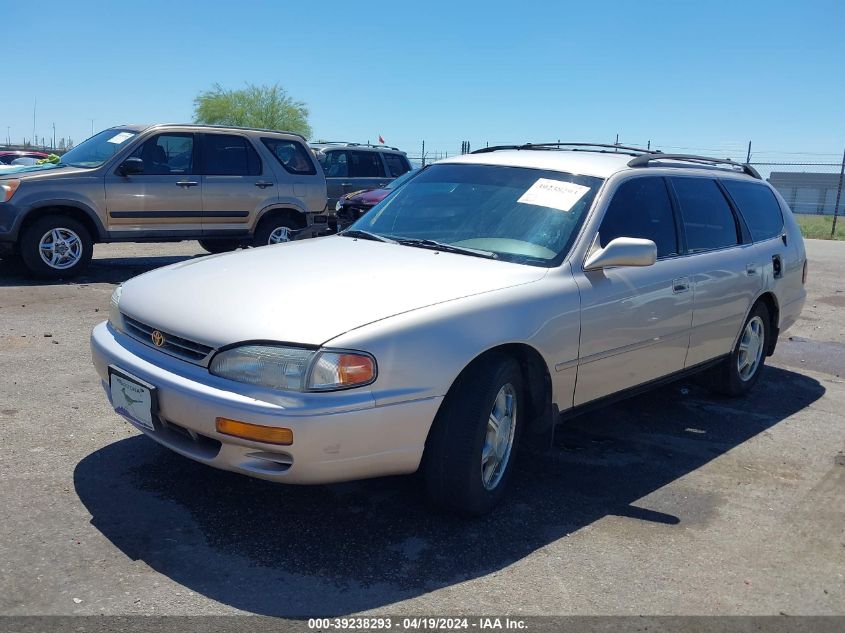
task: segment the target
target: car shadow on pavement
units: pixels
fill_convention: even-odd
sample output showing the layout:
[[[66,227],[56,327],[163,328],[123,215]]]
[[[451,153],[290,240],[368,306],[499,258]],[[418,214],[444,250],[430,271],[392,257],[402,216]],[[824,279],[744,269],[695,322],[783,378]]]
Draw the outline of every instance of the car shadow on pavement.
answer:
[[[94,258],[86,269],[73,278],[61,279],[39,279],[29,276],[21,263],[15,260],[0,260],[0,287],[14,287],[39,286],[102,283],[119,284],[133,277],[157,268],[207,255],[201,254],[192,256],[159,256],[115,258]]]
[[[265,615],[296,617],[335,615],[381,607],[500,570],[539,549],[606,516],[615,515],[650,523],[656,531],[707,523],[721,504],[718,490],[702,491],[664,487],[775,425],[820,398],[826,390],[817,380],[788,370],[768,367],[752,394],[741,400],[716,400],[697,382],[678,382],[566,422],[559,428],[552,451],[522,451],[505,503],[487,517],[467,521],[441,512],[426,503],[418,477],[396,477],[319,487],[286,487],[220,471],[187,460],[138,435],[113,443],[84,458],[75,468],[75,490],[92,516],[92,524],[129,558],[143,561],[153,569],[193,591],[240,610]]]

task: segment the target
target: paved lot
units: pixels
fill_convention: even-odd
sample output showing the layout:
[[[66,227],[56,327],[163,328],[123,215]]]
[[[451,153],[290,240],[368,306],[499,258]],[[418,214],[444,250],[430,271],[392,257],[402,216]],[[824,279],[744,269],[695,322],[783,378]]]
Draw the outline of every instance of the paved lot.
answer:
[[[282,487],[206,468],[179,457],[142,437],[109,409],[90,362],[87,338],[92,325],[105,318],[113,285],[142,271],[203,253],[196,244],[98,246],[89,276],[68,284],[30,284],[0,261],[0,614],[201,614],[247,612],[272,615],[342,614],[369,609],[388,613],[639,614],[845,614],[845,243],[810,241],[810,297],[802,320],[781,344],[753,395],[743,400],[716,400],[695,382],[679,383],[572,421],[558,434],[555,451],[522,454],[511,495],[498,513],[477,521],[461,521],[427,507],[413,477],[309,488]]]

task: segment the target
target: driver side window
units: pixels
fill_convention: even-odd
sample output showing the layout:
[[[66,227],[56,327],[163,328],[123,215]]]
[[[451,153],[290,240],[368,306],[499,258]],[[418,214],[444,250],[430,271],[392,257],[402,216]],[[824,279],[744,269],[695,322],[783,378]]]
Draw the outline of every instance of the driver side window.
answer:
[[[678,255],[679,251],[677,232],[673,211],[664,179],[652,176],[632,179],[624,182],[616,191],[604,216],[599,233],[601,246],[605,247],[612,240],[619,237],[641,238],[652,240],[657,245],[657,259]]]
[[[144,171],[137,176],[152,175],[184,175],[193,173],[193,134],[160,134],[147,140],[133,153],[132,157],[141,158],[144,164]]]

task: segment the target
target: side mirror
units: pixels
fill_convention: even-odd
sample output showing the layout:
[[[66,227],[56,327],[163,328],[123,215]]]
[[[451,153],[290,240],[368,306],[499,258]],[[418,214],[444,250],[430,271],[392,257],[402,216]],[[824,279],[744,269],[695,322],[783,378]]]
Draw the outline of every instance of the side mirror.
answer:
[[[588,271],[615,266],[650,266],[656,262],[657,254],[656,244],[652,240],[624,237],[614,238],[606,247],[595,252],[587,258],[583,268]]]
[[[126,176],[141,173],[144,171],[144,163],[142,159],[137,157],[132,157],[127,159],[119,166],[118,171],[121,175]]]

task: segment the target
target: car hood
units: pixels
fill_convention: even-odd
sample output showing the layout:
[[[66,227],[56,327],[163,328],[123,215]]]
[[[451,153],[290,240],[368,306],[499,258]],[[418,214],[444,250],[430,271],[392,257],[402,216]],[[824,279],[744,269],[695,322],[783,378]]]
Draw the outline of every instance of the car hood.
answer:
[[[347,237],[331,236],[189,260],[146,273],[125,283],[120,304],[121,311],[128,316],[169,333],[216,347],[249,340],[268,340],[313,345],[319,345],[350,330],[401,313],[479,293],[537,281],[548,271],[544,268]]]
[[[390,189],[376,189],[372,190],[364,191],[352,196],[350,196],[349,201],[355,203],[373,205],[381,201],[390,193]]]
[[[39,180],[47,178],[56,178],[71,177],[80,174],[90,174],[93,170],[89,168],[81,168],[48,163],[43,165],[21,166],[8,166],[11,168],[0,171],[0,178],[12,178],[30,181]]]

